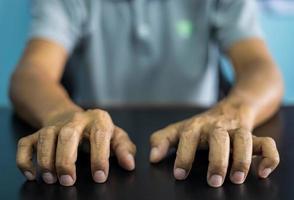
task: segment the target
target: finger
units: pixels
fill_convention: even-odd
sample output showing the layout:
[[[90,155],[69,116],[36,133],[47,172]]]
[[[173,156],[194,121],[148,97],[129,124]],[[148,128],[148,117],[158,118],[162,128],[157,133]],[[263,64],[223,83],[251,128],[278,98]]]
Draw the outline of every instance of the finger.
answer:
[[[99,122],[95,122],[90,130],[90,137],[91,159],[91,164],[92,174],[94,181],[98,183],[102,183],[105,182],[108,176],[109,168],[110,145],[110,141],[112,137],[114,128],[112,123],[111,121],[103,123]]]
[[[129,171],[134,170],[135,166],[135,159],[134,159],[136,152],[136,147],[132,142],[125,131],[122,129],[118,127],[115,127],[114,132],[114,134],[111,143],[112,148],[116,155],[120,166]]]
[[[44,181],[48,184],[52,184],[56,182],[57,180],[56,174],[55,171],[55,159],[56,143],[58,130],[57,127],[52,126],[43,129],[39,131],[39,134],[37,148],[37,162],[39,166],[42,173],[42,177]]]
[[[180,135],[179,146],[178,144],[177,154],[174,167],[174,175],[176,179],[181,180],[185,179],[189,173],[192,166],[194,160],[197,147],[199,140],[199,138],[200,134],[198,130],[196,131],[192,129],[194,128],[186,128]]]
[[[151,135],[150,140],[151,147],[150,158],[150,162],[155,163],[156,163],[162,160],[166,155],[170,147],[174,146],[177,143],[178,139],[178,129],[177,125],[171,125],[167,127],[158,131],[157,131]]]
[[[233,161],[230,176],[231,181],[236,184],[240,184],[243,183],[248,173],[250,166],[252,158],[252,147],[253,149],[252,142],[252,136],[251,132],[245,129],[237,129],[233,134]]]
[[[26,177],[29,180],[34,180],[36,177],[36,170],[33,163],[32,159],[33,155],[34,145],[36,144],[38,136],[38,131],[37,133],[24,137],[19,140],[18,145],[16,157],[16,162],[18,167]]]
[[[278,151],[275,142],[272,138],[268,137],[254,137],[253,142],[253,148],[254,154],[262,155],[262,159],[259,165],[258,169],[258,173],[261,178],[267,178],[271,172],[275,170],[275,169],[278,165],[280,161],[280,159]]]
[[[229,136],[227,131],[221,128],[215,128],[209,135],[208,141],[209,145],[209,163],[207,177],[208,184],[213,187],[218,187],[222,185],[227,171],[229,157],[230,145],[230,141]]]
[[[82,133],[84,129],[84,123],[79,123],[71,122],[67,124],[60,130],[58,137],[56,152],[56,160],[55,164],[56,170],[60,184],[65,186],[69,186],[73,185],[76,180],[76,170],[75,163],[77,159],[77,156],[78,146],[81,139]]]

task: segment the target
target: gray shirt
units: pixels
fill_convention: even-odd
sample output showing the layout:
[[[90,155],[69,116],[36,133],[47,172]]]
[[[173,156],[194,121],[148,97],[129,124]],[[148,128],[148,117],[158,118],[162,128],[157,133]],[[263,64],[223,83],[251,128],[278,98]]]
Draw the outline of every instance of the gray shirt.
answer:
[[[71,77],[75,87],[74,100],[78,103],[83,104],[90,102],[101,104],[130,104],[167,103],[172,104],[185,103],[209,106],[215,103],[217,99],[218,77],[217,69],[219,58],[219,51],[224,52],[235,42],[244,39],[254,37],[261,37],[261,32],[256,17],[256,5],[254,0],[32,0],[32,18],[29,38],[43,38],[54,41],[64,46],[70,55],[70,71],[74,72]]]

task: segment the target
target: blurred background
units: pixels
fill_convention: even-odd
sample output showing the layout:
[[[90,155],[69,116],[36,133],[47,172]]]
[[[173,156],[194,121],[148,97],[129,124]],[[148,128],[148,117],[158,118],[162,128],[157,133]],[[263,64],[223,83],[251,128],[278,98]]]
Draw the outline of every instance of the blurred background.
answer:
[[[260,20],[268,45],[284,76],[286,88],[284,99],[284,105],[294,104],[294,0],[257,0],[259,5],[259,10]],[[29,9],[30,0],[0,0],[0,106],[10,106],[9,100],[7,95],[10,76],[22,52],[25,45],[30,18]],[[225,60],[224,63],[223,68],[228,79],[232,80],[232,72],[228,64]]]

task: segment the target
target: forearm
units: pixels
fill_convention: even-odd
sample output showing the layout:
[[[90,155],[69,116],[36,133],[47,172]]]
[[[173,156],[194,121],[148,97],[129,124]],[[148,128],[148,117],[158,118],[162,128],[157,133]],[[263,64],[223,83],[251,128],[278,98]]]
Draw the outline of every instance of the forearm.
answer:
[[[228,96],[224,101],[229,103],[234,104],[244,105],[250,109],[253,117],[252,121],[254,127],[265,121],[273,115],[278,109],[282,99],[283,93],[283,83],[281,75],[273,61],[260,59],[262,60],[256,60],[250,63],[247,63],[246,66],[239,68],[243,70],[236,70],[236,81],[234,86],[230,92]]]
[[[47,75],[40,72],[42,71],[30,70],[26,70],[18,69],[13,75],[11,81],[10,92],[10,96],[15,109],[19,116],[32,125],[36,127],[40,127],[45,125],[54,116],[60,114],[64,114],[81,110],[81,109],[71,101],[67,93],[61,84],[45,76]]]

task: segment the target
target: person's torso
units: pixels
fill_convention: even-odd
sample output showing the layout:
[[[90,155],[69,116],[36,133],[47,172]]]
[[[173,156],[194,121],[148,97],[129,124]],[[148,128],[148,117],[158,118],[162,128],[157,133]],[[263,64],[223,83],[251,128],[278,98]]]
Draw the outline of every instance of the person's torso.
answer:
[[[214,1],[191,0],[91,0],[87,7],[87,24],[85,24],[85,34],[78,48],[74,53],[70,61],[70,68],[76,72],[74,97],[77,102],[85,104],[91,101],[98,104],[134,104],[163,103],[176,104],[180,103],[199,104],[208,106],[214,103],[217,97],[217,87],[218,79],[217,75],[218,53],[213,41],[209,15],[210,10]]]

